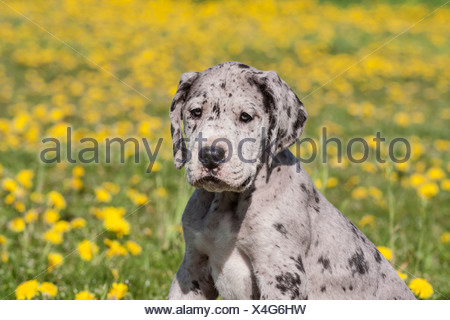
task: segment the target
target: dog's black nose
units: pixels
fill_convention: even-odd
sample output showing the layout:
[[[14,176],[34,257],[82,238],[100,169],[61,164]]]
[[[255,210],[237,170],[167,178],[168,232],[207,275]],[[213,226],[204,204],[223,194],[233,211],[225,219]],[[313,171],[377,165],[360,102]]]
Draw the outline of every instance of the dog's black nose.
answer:
[[[216,168],[224,161],[225,157],[225,151],[222,147],[218,146],[210,147],[212,146],[207,146],[200,149],[198,154],[200,162],[204,165],[203,166],[211,170],[212,169]]]

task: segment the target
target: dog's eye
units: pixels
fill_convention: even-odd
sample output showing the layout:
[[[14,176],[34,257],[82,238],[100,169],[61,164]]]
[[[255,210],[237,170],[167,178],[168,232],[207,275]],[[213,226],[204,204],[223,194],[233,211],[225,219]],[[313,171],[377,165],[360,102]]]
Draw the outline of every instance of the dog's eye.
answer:
[[[249,122],[253,119],[248,113],[244,112],[242,113],[241,113],[240,117],[240,121],[245,122],[245,123]]]
[[[190,111],[190,112],[192,116],[192,117],[197,118],[199,118],[202,114],[202,109],[200,108],[196,108]]]

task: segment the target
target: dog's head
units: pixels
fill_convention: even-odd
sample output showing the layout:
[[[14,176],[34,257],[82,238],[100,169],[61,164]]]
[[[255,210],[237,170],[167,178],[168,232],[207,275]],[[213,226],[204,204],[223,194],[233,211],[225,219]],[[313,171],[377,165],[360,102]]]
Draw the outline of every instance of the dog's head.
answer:
[[[290,87],[272,71],[262,71],[238,62],[227,62],[207,69],[201,73],[193,72],[183,74],[170,108],[171,128],[175,166],[179,169],[186,165],[187,180],[192,185],[213,192],[230,191],[241,192],[251,185],[260,167],[265,163],[270,166],[273,156],[295,143],[301,135],[307,118],[307,114],[302,104]],[[182,120],[184,124],[183,130],[181,126]],[[182,133],[184,129],[185,140]]]

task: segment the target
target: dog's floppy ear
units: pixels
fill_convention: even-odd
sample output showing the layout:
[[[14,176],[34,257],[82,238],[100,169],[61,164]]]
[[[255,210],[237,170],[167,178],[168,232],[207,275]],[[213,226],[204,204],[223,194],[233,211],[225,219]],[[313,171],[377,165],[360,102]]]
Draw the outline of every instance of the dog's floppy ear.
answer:
[[[294,144],[299,138],[304,128],[308,115],[302,103],[287,83],[280,79],[276,72],[271,71],[261,72],[250,73],[248,80],[251,85],[256,85],[263,95],[265,112],[269,114],[269,126],[268,133],[269,143],[271,143],[276,139],[276,145],[274,145],[272,151],[274,155]]]
[[[170,109],[171,129],[171,133],[173,146],[173,150],[174,162],[177,169],[181,169],[184,165],[187,159],[187,151],[183,136],[181,127],[181,123],[183,116],[183,107],[187,96],[193,83],[198,77],[199,73],[195,72],[191,72],[182,74],[177,90],[172,102]]]

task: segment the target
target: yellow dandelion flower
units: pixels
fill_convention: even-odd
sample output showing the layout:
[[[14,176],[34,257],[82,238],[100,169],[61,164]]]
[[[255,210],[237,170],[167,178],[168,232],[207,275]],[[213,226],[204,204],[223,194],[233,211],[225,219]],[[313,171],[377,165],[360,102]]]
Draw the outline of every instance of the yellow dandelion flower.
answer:
[[[423,197],[427,199],[428,199],[436,195],[439,191],[439,190],[438,186],[434,183],[427,183],[423,185],[418,189],[418,194]]]
[[[106,190],[102,188],[98,188],[95,192],[97,200],[100,202],[109,202],[111,201],[111,197],[110,193],[106,191]]]
[[[13,180],[9,178],[5,178],[7,179],[4,179],[2,185],[3,185],[3,189],[9,192],[14,193],[17,189],[18,188],[17,183]]]
[[[118,241],[114,240],[105,239],[104,242],[109,248],[107,252],[107,256],[109,257],[118,256],[123,256],[127,254],[127,251],[125,247],[121,245]]]
[[[367,197],[367,193],[368,193],[366,188],[361,186],[354,189],[351,194],[353,198],[358,200],[365,199]]]
[[[71,184],[72,188],[76,190],[80,190],[83,186],[83,181],[81,179],[77,178],[73,178],[72,180],[71,178]]]
[[[63,238],[62,234],[59,233],[54,231],[55,230],[48,230],[44,235],[44,240],[50,243],[55,244],[60,244],[63,242]]]
[[[410,176],[410,182],[413,187],[417,187],[426,182],[426,179],[424,175],[415,173]]]
[[[375,217],[372,215],[364,215],[360,220],[358,223],[358,224],[361,228],[367,226],[373,227],[375,221]]]
[[[34,192],[30,194],[30,200],[35,203],[42,203],[43,199],[43,198],[42,194],[35,192]]]
[[[51,209],[47,209],[44,213],[43,217],[44,221],[48,224],[53,224],[57,221],[58,221],[60,217],[58,212],[55,210]]]
[[[14,204],[15,209],[19,212],[24,212],[26,208],[24,203],[23,203],[19,201]]]
[[[444,232],[440,237],[441,242],[444,243],[449,243],[450,241],[450,232]],[[0,242],[1,244],[1,240]]]
[[[415,164],[414,169],[417,173],[424,173],[426,168],[426,164],[422,161],[419,161]]]
[[[441,186],[442,190],[449,191],[450,191],[450,179],[444,179],[443,181],[442,179]]]
[[[409,163],[407,162],[402,162],[400,163],[394,163],[394,167],[399,171],[403,172],[407,171],[409,167]]]
[[[119,300],[123,298],[127,292],[128,291],[128,287],[126,284],[122,283],[113,283],[112,286],[107,295],[107,298],[110,299]]]
[[[81,166],[75,166],[72,170],[73,177],[74,176],[79,178],[83,176],[84,176],[85,172],[84,168]]]
[[[133,189],[131,189],[127,191],[127,195],[130,200],[135,204],[133,205],[139,206],[144,204],[148,201],[148,197],[144,194],[137,191]]]
[[[10,222],[9,227],[12,231],[17,232],[21,232],[24,230],[25,226],[25,222],[22,217],[21,219],[20,217],[14,219]]]
[[[118,269],[114,268],[110,270],[112,271],[111,272],[112,274],[114,279],[117,280],[119,279],[119,273]]]
[[[129,252],[133,255],[139,255],[142,251],[142,249],[140,245],[133,241],[127,241],[126,244],[126,246]]]
[[[104,189],[112,194],[117,194],[120,190],[120,186],[114,183],[110,182],[104,182],[102,185]]]
[[[78,293],[77,293],[75,297],[75,300],[96,300],[94,294],[91,293],[87,291],[82,291]]]
[[[7,240],[5,236],[0,234],[0,245],[5,245],[7,242]]]
[[[55,232],[62,233],[69,231],[71,226],[70,225],[67,221],[61,220],[62,221],[58,221],[54,224],[53,229]]]
[[[448,151],[446,150],[450,149],[450,141],[446,140],[437,139],[434,143],[435,148],[439,151]]]
[[[34,178],[34,172],[31,170],[25,169],[27,170],[21,170],[16,176],[16,180],[23,186],[28,189],[30,189],[33,185],[32,179]]]
[[[397,273],[402,280],[406,280],[408,277],[408,275],[399,271],[397,271]]]
[[[406,127],[407,126],[410,124],[410,117],[408,113],[404,112],[399,112],[394,115],[394,122],[400,126]]]
[[[38,289],[44,296],[47,295],[53,297],[55,297],[58,291],[57,287],[53,284],[49,282],[43,282],[43,283],[39,285]]]
[[[163,198],[167,197],[167,191],[164,187],[161,187],[157,188],[155,192],[158,197]]]
[[[29,209],[25,215],[25,219],[26,223],[31,223],[37,221],[38,217],[38,213],[34,209]]]
[[[383,246],[377,246],[378,251],[380,251],[380,252],[387,260],[391,260],[392,256],[392,252],[391,249],[388,248]]]
[[[98,253],[98,246],[94,243],[88,240],[83,240],[78,244],[77,249],[81,259],[88,261],[92,260],[93,256]]]
[[[369,187],[369,191],[368,189],[370,196],[377,200],[381,200],[383,196],[383,194],[381,190],[375,187]]]
[[[124,235],[128,235],[130,232],[130,226],[128,222],[124,219],[120,217],[116,216],[117,217],[111,216],[106,216],[104,222],[104,227],[109,231],[116,233],[116,235],[120,238]]]
[[[71,221],[71,227],[75,229],[79,228],[83,228],[86,224],[86,220],[82,218],[76,218]]]
[[[431,167],[427,172],[428,177],[433,180],[440,180],[444,178],[445,178],[445,174],[443,170],[441,168],[435,167]]]
[[[409,287],[413,293],[417,296],[422,299],[426,299],[430,298],[433,294],[434,292],[432,287],[430,283],[426,280],[422,278],[417,278],[410,281]]]
[[[55,191],[51,191],[48,195],[48,202],[49,206],[52,206],[57,209],[64,209],[66,206],[66,202],[64,198],[59,192]]]
[[[2,262],[3,263],[7,263],[9,260],[9,253],[5,250],[4,249],[1,253],[1,255],[0,259]]]
[[[322,183],[321,179],[317,178],[319,179],[316,179],[315,178],[314,183],[318,190],[319,188],[319,191],[322,187]]]
[[[157,172],[161,170],[162,166],[160,162],[156,161],[155,161],[152,168],[152,172]]]
[[[326,188],[332,188],[337,186],[338,184],[338,179],[334,177],[330,177],[329,179],[328,177],[326,184]]]
[[[377,171],[377,167],[374,163],[370,162],[365,162],[363,163],[362,164],[362,169],[367,172],[373,173]]]
[[[131,185],[135,185],[137,184],[141,181],[141,177],[138,175],[137,174],[133,175],[129,180],[129,182]]]
[[[15,199],[14,193],[13,195],[12,193],[7,195],[6,194],[5,200],[5,204],[9,205],[13,203]]]
[[[39,284],[37,280],[30,280],[20,284],[16,289],[16,297],[18,300],[22,300],[26,299],[28,300],[33,298],[38,292],[38,290]]]
[[[47,271],[50,272],[54,270],[57,267],[63,264],[63,257],[61,254],[57,253],[50,252],[47,256],[48,262],[48,267]]]

